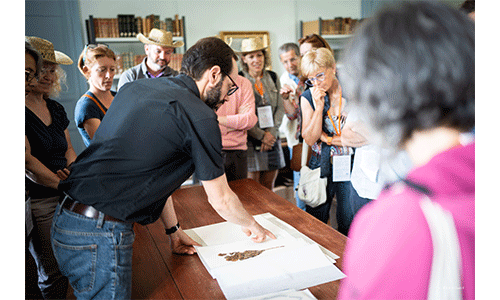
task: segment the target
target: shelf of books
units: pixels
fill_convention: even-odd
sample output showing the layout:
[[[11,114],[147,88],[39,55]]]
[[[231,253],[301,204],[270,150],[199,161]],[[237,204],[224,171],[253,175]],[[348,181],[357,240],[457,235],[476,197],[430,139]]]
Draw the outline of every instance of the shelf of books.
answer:
[[[176,14],[173,18],[168,17],[160,20],[160,16],[152,14],[145,17],[136,16],[131,14],[127,15],[123,14],[119,14],[116,18],[96,18],[91,15],[86,21],[87,31],[87,38],[89,44],[101,43],[106,44],[114,51],[117,57],[118,69],[114,79],[118,79],[124,71],[136,65],[141,63],[145,56],[141,42],[136,38],[137,34],[141,33],[147,37],[152,28],[157,28],[172,32],[174,41],[184,41],[183,53],[186,51],[185,17],[180,17]],[[173,69],[179,71],[181,64],[183,54],[181,53],[173,53],[169,65]]]

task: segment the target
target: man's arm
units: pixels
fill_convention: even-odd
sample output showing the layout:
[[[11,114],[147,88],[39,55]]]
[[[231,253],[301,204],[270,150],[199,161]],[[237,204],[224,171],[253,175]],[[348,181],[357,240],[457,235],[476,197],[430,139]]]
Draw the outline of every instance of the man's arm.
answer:
[[[179,227],[175,232],[169,235],[171,244],[171,248],[174,253],[179,254],[187,254],[191,255],[196,253],[196,249],[192,246],[202,246],[193,240]],[[171,195],[167,200],[161,215],[161,220],[164,225],[167,229],[171,228],[177,225],[178,221],[173,204]]]
[[[226,175],[225,174],[215,179],[206,181],[202,181],[203,186],[208,197],[208,201],[221,217],[230,222],[240,225],[247,236],[252,236],[252,240],[255,242],[263,242],[266,238],[268,236],[274,239],[276,238],[273,233],[266,229],[256,222],[254,218],[245,209],[237,196],[230,188],[227,182]]]

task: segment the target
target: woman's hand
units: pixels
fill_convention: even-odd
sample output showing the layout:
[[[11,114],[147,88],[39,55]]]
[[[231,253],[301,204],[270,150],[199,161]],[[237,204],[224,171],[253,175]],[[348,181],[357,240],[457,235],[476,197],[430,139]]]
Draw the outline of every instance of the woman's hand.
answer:
[[[276,139],[271,133],[267,132],[265,132],[264,136],[261,141],[262,143],[261,148],[261,152],[268,151],[273,147],[276,141]]]
[[[315,110],[318,110],[322,111],[324,107],[324,102],[325,102],[324,98],[326,95],[326,90],[323,89],[318,87],[314,86],[311,90],[312,97],[314,101],[315,105]]]
[[[191,255],[196,253],[196,248],[195,250],[194,246],[201,246],[201,245],[192,239],[180,228],[178,230],[170,235],[171,248],[173,253],[178,254],[186,254]]]

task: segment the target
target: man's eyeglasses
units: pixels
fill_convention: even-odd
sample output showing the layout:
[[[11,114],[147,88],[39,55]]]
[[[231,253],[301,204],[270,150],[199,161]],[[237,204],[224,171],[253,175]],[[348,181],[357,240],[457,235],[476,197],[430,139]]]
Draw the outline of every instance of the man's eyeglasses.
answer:
[[[312,87],[316,81],[321,82],[325,80],[325,73],[323,72],[320,73],[315,76],[315,77],[307,79],[305,82],[308,86]]]
[[[221,68],[221,72],[225,74],[231,81],[233,84],[233,86],[228,90],[227,95],[228,96],[229,96],[235,93],[238,89],[239,88],[234,81],[226,72],[222,71],[222,70]]]
[[[31,70],[25,70],[26,82],[31,82],[36,76],[35,72],[34,72]]]

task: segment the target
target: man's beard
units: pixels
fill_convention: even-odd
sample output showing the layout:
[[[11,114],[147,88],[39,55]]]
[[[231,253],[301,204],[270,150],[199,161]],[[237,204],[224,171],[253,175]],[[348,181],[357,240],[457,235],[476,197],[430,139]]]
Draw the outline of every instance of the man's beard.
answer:
[[[221,100],[221,91],[223,80],[221,79],[216,85],[215,87],[207,91],[206,99],[205,100],[206,105],[208,106],[215,111],[226,101],[225,99]]]

